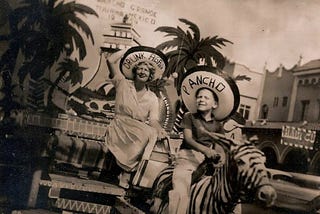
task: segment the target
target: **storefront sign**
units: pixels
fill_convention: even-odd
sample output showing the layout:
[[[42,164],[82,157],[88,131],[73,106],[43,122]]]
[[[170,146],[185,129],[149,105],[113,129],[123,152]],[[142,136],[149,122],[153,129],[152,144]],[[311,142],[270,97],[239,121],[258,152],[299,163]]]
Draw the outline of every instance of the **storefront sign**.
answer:
[[[313,150],[313,146],[316,138],[316,131],[307,129],[290,126],[284,126],[283,125],[282,130],[281,144],[285,145],[294,146],[292,147],[302,148],[306,149]]]

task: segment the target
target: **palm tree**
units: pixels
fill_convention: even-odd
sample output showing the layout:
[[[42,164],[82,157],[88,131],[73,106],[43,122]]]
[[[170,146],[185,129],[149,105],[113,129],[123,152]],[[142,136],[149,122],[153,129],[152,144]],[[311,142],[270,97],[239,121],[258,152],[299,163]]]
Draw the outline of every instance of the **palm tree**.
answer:
[[[80,32],[83,32],[90,41],[94,44],[93,36],[89,27],[82,19],[77,16],[78,14],[85,15],[93,15],[99,17],[96,12],[86,5],[75,3],[75,1],[67,2],[56,0],[24,0],[20,2],[19,7],[12,11],[9,15],[10,35],[0,36],[0,39],[8,41],[9,47],[7,51],[1,56],[0,63],[0,69],[1,75],[11,77],[15,68],[19,52],[20,50],[24,58],[23,64],[18,71],[19,82],[22,83],[27,75],[30,74],[32,78],[36,80],[44,75],[46,70],[52,67],[64,53],[68,58],[76,48],[79,52],[79,59],[83,60],[87,53],[84,40]],[[11,80],[9,79],[6,84],[10,84]]]
[[[9,47],[7,51],[1,56],[0,64],[1,86],[1,99],[0,101],[1,117],[0,121],[8,115],[8,109],[11,109],[13,106],[12,98],[11,94],[13,87],[11,83],[12,81],[12,74],[13,73],[9,72],[14,70],[15,60],[19,50],[17,42],[9,43]],[[7,1],[1,1],[1,13],[5,14],[7,15],[1,18],[7,18],[3,20],[2,19],[2,23],[1,27],[5,25],[8,21],[11,32],[15,32],[17,27],[12,24],[12,18],[11,13],[12,9]],[[2,34],[0,37],[0,42],[5,41],[11,41],[11,35],[7,34]]]
[[[158,31],[166,33],[166,37],[170,36],[174,37],[172,39],[161,44],[157,46],[157,48],[166,52],[166,55],[169,61],[168,68],[163,76],[169,77],[172,73],[177,73],[177,77],[175,83],[178,92],[180,95],[180,85],[185,71],[199,64],[200,60],[204,60],[208,66],[213,66],[213,60],[218,68],[223,69],[225,62],[225,57],[215,48],[221,48],[221,46],[225,46],[225,43],[233,43],[228,40],[221,38],[217,36],[204,38],[200,38],[200,30],[197,25],[185,19],[181,18],[178,20],[189,26],[192,31],[192,34],[189,30],[185,31],[177,25],[177,28],[165,26],[159,27],[154,31]]]
[[[60,90],[64,90],[59,87],[59,83],[61,82],[65,82],[70,81],[71,85],[74,85],[81,82],[83,77],[82,72],[88,67],[81,67],[77,59],[73,60],[69,58],[65,58],[64,61],[60,62],[58,67],[56,71],[60,74],[59,75],[53,83],[49,83],[51,86],[48,92],[48,103],[49,101],[48,107],[50,108],[54,107],[52,105],[52,97],[53,91],[57,88]],[[66,94],[67,92],[62,91]]]
[[[85,33],[87,37],[94,45],[94,41],[92,33],[88,25],[76,15],[80,14],[84,15],[88,14],[98,16],[96,12],[90,8],[84,5],[76,3],[74,1],[65,3],[60,1],[57,5],[58,0],[24,0],[25,6],[16,9],[18,23],[23,26],[18,31],[26,32],[24,35],[24,41],[22,48],[26,61],[19,71],[19,76],[22,81],[29,72],[32,78],[36,79],[41,76],[42,76],[46,69],[51,67],[60,57],[63,52],[69,57],[75,49],[79,48],[79,59],[83,60],[86,55],[86,49],[84,40],[77,29]],[[74,40],[76,48],[73,45],[73,39]]]
[[[167,26],[158,27],[155,31],[164,32],[166,37],[170,36],[174,38],[161,44],[157,46],[157,48],[164,51],[169,61],[167,69],[163,76],[168,77],[174,73],[176,77],[174,82],[178,95],[180,95],[180,88],[183,77],[185,72],[191,68],[197,66],[201,60],[204,60],[204,63],[209,66],[213,66],[213,61],[219,69],[223,69],[225,65],[225,57],[216,49],[226,45],[224,43],[233,43],[226,39],[217,36],[204,38],[200,38],[200,30],[197,25],[185,19],[181,18],[178,20],[189,26],[192,32],[188,30],[184,31],[183,29],[178,26],[176,28]],[[184,113],[186,109],[181,102],[180,105],[176,118],[175,124],[173,128],[174,131],[178,131],[180,122]]]

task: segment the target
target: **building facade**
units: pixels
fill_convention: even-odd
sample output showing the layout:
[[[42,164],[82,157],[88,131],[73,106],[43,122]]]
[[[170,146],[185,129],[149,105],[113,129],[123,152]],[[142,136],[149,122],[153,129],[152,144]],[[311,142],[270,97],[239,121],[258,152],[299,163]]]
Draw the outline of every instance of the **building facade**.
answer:
[[[288,121],[297,121],[316,122],[320,122],[320,92],[319,94],[320,88],[320,59],[316,60],[313,60],[307,63],[302,66],[295,68],[293,73],[295,80],[293,84],[290,109],[288,117]]]
[[[261,102],[260,106],[259,119],[266,119],[269,121],[286,122],[296,122],[300,121],[313,122],[320,122],[320,95],[318,92],[320,88],[320,60],[313,60],[301,66],[296,65],[289,69],[285,69],[281,64],[276,70],[272,72],[266,70],[265,73],[263,90],[261,96]]]
[[[128,21],[126,17],[124,17],[124,19],[122,23],[115,23],[110,25],[110,29],[108,33],[103,35],[104,40],[101,48],[106,51],[113,52],[118,50],[140,45],[140,37],[141,37],[137,31],[135,29],[132,23],[128,23]]]
[[[258,72],[253,71],[244,65],[232,62],[227,62],[224,71],[225,71],[236,80],[236,83],[239,89],[240,95],[240,103],[239,107],[237,111],[243,115],[246,120],[255,120],[257,116],[257,112],[259,111],[259,98],[263,81],[263,74]]]
[[[292,69],[287,69],[280,65],[274,72],[265,71],[264,85],[261,97],[260,111],[259,118],[264,119],[264,122],[255,123],[248,121],[244,129],[245,134],[248,136],[257,135],[259,139],[258,147],[266,154],[268,167],[281,169],[286,171],[290,171],[320,175],[320,93],[320,60],[313,60],[303,65],[295,65]]]
[[[294,78],[293,71],[294,67],[290,69],[286,69],[284,66],[280,65],[276,70],[272,72],[265,69],[264,78],[263,89],[261,95],[261,99],[259,115],[259,119],[266,119],[269,121],[287,121],[288,117],[289,108],[291,99],[291,94],[293,86]]]

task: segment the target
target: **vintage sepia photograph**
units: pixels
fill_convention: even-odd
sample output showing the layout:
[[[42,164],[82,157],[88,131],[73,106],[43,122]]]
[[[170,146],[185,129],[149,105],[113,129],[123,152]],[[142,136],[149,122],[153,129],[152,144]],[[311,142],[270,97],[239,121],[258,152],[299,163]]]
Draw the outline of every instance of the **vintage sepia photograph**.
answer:
[[[320,214],[320,0],[87,0],[0,0],[0,214],[219,214]]]

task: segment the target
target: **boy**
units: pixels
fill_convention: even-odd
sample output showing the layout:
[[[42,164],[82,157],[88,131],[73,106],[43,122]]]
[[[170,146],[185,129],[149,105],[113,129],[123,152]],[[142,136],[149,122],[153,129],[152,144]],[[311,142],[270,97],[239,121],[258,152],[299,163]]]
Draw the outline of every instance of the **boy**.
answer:
[[[218,106],[218,98],[215,92],[206,87],[198,89],[195,94],[195,100],[197,108],[197,113],[186,113],[182,121],[182,124],[184,139],[176,160],[176,165],[173,174],[173,190],[169,192],[169,213],[177,213],[182,214],[186,213],[189,200],[189,195],[191,183],[191,178],[192,174],[203,161],[204,161],[205,157],[215,159],[218,154],[214,149],[215,147],[213,139],[206,133],[223,133],[223,127],[221,123],[216,120],[213,112]]]

